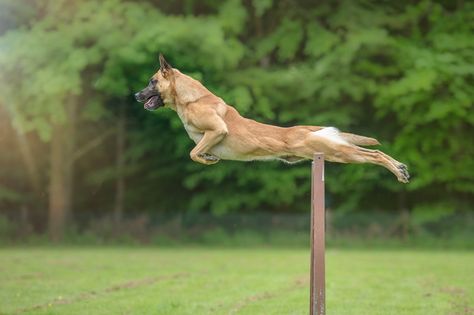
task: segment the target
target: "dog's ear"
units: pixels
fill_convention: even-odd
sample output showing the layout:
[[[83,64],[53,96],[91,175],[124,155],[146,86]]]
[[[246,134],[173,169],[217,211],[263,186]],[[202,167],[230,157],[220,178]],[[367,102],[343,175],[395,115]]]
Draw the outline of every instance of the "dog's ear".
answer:
[[[160,70],[165,77],[169,76],[172,72],[172,68],[170,64],[165,60],[164,56],[161,53],[159,54]]]

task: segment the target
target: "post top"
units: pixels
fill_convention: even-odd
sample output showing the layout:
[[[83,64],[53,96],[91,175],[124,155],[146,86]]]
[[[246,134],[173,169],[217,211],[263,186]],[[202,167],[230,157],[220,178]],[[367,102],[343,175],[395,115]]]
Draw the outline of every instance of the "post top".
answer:
[[[313,159],[316,160],[320,159],[324,159],[324,154],[321,152],[318,152],[314,153]]]

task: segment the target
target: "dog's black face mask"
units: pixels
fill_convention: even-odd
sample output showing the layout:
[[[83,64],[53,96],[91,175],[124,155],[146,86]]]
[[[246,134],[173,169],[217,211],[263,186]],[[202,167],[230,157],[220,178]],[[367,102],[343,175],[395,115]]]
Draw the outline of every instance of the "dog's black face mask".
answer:
[[[153,79],[151,79],[147,87],[135,94],[135,97],[138,102],[140,102],[144,103],[144,108],[147,110],[155,110],[164,105],[164,103],[159,92],[158,92],[156,88],[157,80]]]

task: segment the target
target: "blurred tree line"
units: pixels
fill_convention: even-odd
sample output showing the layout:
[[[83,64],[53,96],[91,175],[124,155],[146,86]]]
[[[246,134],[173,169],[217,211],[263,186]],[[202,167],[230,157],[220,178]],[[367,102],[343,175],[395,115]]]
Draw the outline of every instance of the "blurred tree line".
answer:
[[[350,1],[194,0],[167,1],[77,0],[0,0],[0,210],[21,216],[40,231],[48,227],[53,238],[60,238],[68,219],[85,213],[109,214],[119,221],[127,212],[210,212],[216,215],[232,212],[300,212],[309,210],[310,163],[289,166],[278,162],[223,162],[207,167],[190,161],[188,153],[193,146],[176,115],[169,110],[146,112],[131,96],[143,87],[156,69],[158,52],[162,52],[175,67],[199,80],[246,116],[263,122],[285,126],[300,124],[323,125],[378,138],[382,149],[408,165],[412,175],[411,184],[401,185],[384,168],[367,165],[327,165],[328,206],[339,211],[362,210],[409,211],[423,220],[442,217],[453,212],[472,210],[474,187],[474,22],[474,3],[466,1]]]

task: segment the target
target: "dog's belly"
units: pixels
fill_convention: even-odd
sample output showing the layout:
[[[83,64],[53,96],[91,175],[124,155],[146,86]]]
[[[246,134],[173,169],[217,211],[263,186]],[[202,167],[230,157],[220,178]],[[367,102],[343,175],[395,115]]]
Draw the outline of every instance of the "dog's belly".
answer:
[[[221,159],[226,160],[232,160],[247,161],[253,159],[240,152],[238,152],[225,140],[211,148],[208,153],[212,154]],[[204,135],[203,133],[190,131],[187,130],[190,137],[197,145]]]
[[[241,160],[239,161],[253,160],[241,152],[238,152],[233,144],[233,141],[230,141],[230,136],[226,136],[228,137],[224,139],[220,143],[211,148],[207,153],[212,154],[221,159],[226,160]],[[204,133],[197,131],[193,128],[185,125],[185,128],[190,138],[197,144],[200,142],[204,135]]]
[[[210,153],[216,156],[221,159],[226,160],[232,160],[245,161],[252,160],[252,158],[240,152],[236,152],[236,150],[232,148],[225,144],[218,144],[212,148],[209,153]]]
[[[234,134],[228,134],[221,142],[211,148],[207,153],[211,154],[223,160],[249,161],[256,160],[270,160],[281,159],[281,155],[285,155],[285,153],[277,154],[267,151],[254,144],[250,146],[247,141],[241,137]],[[200,142],[204,135],[203,133],[190,126],[184,126],[189,136],[196,144]]]
[[[221,159],[228,160],[240,160],[238,154],[233,150],[227,146],[226,145],[218,144],[211,149],[209,153],[210,153],[216,156]]]
[[[233,145],[228,141],[224,140],[224,141],[218,144],[211,149],[209,153],[213,154],[223,160],[249,161],[256,160],[273,160],[278,158],[278,155],[268,154],[262,154],[256,155],[249,152],[245,150],[239,150],[237,146]]]

